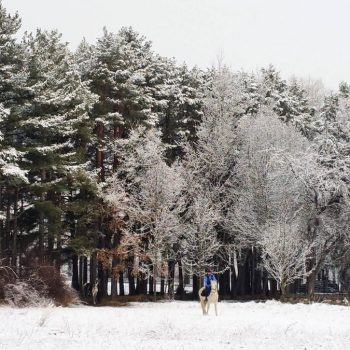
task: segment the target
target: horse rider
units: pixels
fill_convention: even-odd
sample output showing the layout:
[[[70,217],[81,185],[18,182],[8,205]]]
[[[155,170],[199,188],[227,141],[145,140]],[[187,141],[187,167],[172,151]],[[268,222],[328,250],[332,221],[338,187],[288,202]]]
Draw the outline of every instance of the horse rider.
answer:
[[[211,281],[216,281],[216,279],[214,275],[211,270],[212,269],[207,268],[206,271],[204,278],[204,289],[205,301],[209,300],[207,299],[210,294],[211,290]]]

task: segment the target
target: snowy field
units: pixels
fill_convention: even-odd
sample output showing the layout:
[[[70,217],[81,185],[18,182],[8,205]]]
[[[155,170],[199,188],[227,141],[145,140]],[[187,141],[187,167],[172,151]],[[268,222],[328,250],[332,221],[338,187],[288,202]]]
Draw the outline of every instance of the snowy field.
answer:
[[[108,307],[42,308],[18,309],[6,307],[0,307],[0,349],[34,349],[38,350],[101,349],[105,350],[110,349],[202,349],[294,349],[298,350],[307,349],[350,349],[350,308],[346,307],[321,304],[305,305],[301,304],[293,305],[271,301],[266,303],[237,303],[223,302],[219,303],[219,317],[214,316],[212,309],[206,317],[202,317],[199,302],[133,303],[129,306],[116,308]]]

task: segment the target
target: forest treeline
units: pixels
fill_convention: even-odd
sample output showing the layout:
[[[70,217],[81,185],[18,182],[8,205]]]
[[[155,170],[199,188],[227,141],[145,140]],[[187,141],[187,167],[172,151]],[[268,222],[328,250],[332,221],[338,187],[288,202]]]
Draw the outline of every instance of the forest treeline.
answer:
[[[342,82],[337,92],[329,92],[317,81],[294,79],[286,82],[272,65],[253,73],[235,72],[221,63],[210,69],[191,68],[155,53],[150,42],[131,28],[123,28],[116,34],[105,29],[94,45],[83,40],[75,52],[71,51],[59,32],[40,30],[25,34],[21,40],[15,40],[22,21],[18,14],[9,14],[0,3],[0,279],[2,289],[10,282],[9,270],[20,280],[37,266],[52,266],[58,271],[69,265],[72,271],[72,286],[84,296],[86,283],[98,284],[100,298],[107,296],[111,280],[111,296],[124,295],[124,277],[128,279],[128,294],[154,293],[157,280],[171,296],[184,294],[184,275],[192,277],[195,296],[205,268],[212,268],[219,278],[220,293],[226,296],[270,294],[280,289],[283,295],[305,282],[310,296],[314,295],[317,276],[326,264],[337,271],[344,292],[349,288],[349,194],[350,86]],[[174,287],[175,270],[180,282]]]

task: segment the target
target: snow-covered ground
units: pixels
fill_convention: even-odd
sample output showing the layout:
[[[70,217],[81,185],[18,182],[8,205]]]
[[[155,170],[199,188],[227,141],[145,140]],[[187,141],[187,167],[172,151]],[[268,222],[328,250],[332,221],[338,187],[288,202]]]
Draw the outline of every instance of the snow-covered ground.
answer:
[[[37,350],[102,349],[153,349],[206,349],[280,349],[325,349],[329,350],[340,349],[350,349],[350,308],[342,306],[334,306],[322,304],[305,305],[301,304],[293,305],[271,301],[264,303],[237,303],[223,302],[219,303],[219,317],[214,316],[212,309],[206,317],[202,317],[199,302],[133,303],[127,307],[90,307],[86,306],[70,308],[39,308],[17,309],[6,307],[0,307],[0,349],[33,349]]]

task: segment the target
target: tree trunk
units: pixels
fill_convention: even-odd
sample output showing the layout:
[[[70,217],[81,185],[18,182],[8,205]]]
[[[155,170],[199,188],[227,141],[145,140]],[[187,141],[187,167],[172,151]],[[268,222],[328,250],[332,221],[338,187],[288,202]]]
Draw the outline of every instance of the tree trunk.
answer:
[[[60,228],[59,232],[57,232],[56,237],[56,245],[57,255],[55,261],[56,266],[59,271],[60,271],[62,262],[61,259],[62,238],[61,234],[62,234],[61,229]],[[85,264],[87,270],[87,257],[85,257]],[[85,281],[86,284],[87,280],[87,278]],[[87,276],[87,271],[86,274]]]
[[[277,291],[277,281],[274,279],[270,279],[270,291],[271,295],[276,295]]]
[[[83,282],[83,256],[80,256],[79,259],[79,288],[81,297],[83,298],[85,297],[84,293]]]
[[[83,279],[82,277],[83,287],[87,282],[87,276],[88,270],[87,261],[87,257],[85,256],[83,256]]]
[[[98,178],[99,182],[104,182],[105,180],[104,160],[104,152],[99,149],[99,145],[97,145],[96,152],[96,168],[99,169]],[[96,133],[97,137],[100,142],[103,140],[104,136],[104,126],[102,122],[99,122],[96,129]]]
[[[122,271],[120,274],[119,272],[119,295],[123,296],[125,295],[124,284],[124,276]]]
[[[129,295],[135,295],[136,290],[135,287],[135,280],[133,275],[132,275],[130,270],[128,268],[128,274],[129,290]]]
[[[256,265],[255,256],[255,248],[252,248],[250,256],[250,279],[251,295],[255,295],[256,294],[256,290],[255,288],[256,284],[255,279],[256,275],[255,274]]]
[[[317,274],[317,273],[314,269],[309,275],[307,279],[308,296],[310,300],[313,300],[314,298],[315,289],[315,285]]]
[[[247,279],[247,267],[246,263],[242,263],[238,264],[238,269],[237,288],[237,294],[240,295],[244,295],[248,294],[246,279]]]
[[[286,294],[286,286],[284,282],[282,280],[280,284],[281,294],[281,300],[284,301]]]
[[[181,298],[179,299],[183,299],[184,293],[184,278],[183,274],[182,263],[181,258],[178,262],[179,276],[179,283],[178,287],[176,291],[176,294]]]
[[[174,298],[174,289],[175,271],[175,266],[176,262],[173,260],[172,260],[168,262],[169,275],[168,282],[168,290],[169,298],[172,299]]]
[[[117,280],[118,280],[117,276],[114,272],[114,268],[115,268],[117,264],[117,260],[114,256],[112,259],[112,266],[111,283],[111,294],[112,298],[114,298],[118,295],[117,286]]]
[[[120,126],[114,126],[114,131],[113,135],[115,139],[122,138],[124,131],[124,127]],[[113,171],[114,173],[117,169],[119,164],[119,161],[117,155],[114,155],[113,160]]]
[[[263,284],[262,291],[263,295],[267,296],[268,294],[269,296],[268,283],[268,275],[265,269],[263,269],[262,276],[262,286]]]
[[[195,301],[198,297],[199,285],[199,277],[195,275],[193,275],[193,288],[192,297]]]
[[[40,210],[39,215],[39,255],[40,259],[42,259],[44,254],[44,236],[45,232],[44,221],[44,215],[42,211],[43,210]],[[41,171],[41,182],[42,184],[45,183],[46,179],[46,172],[43,168]],[[44,191],[41,195],[40,200],[43,202],[45,199],[45,195]]]
[[[12,247],[12,261],[11,263],[16,272],[17,270],[17,266],[16,262],[17,258],[17,244],[18,224],[18,190],[16,187],[14,191],[15,193],[14,198],[14,202],[13,221],[13,228]]]
[[[91,254],[90,261],[90,281],[91,289],[97,280],[97,272],[96,274],[97,266],[97,254],[98,253],[94,252]]]
[[[149,277],[148,285],[149,293],[150,295],[154,293],[154,288],[153,284],[154,280],[152,276]]]
[[[100,262],[98,262],[98,277],[99,281],[98,300],[100,300],[108,296],[108,269],[105,269],[102,263]]]
[[[3,247],[4,229],[3,220],[0,220],[0,256],[3,256]],[[0,210],[3,211],[4,209],[3,201],[3,197],[2,193],[3,189],[0,185]]]
[[[79,281],[78,264],[78,257],[75,253],[72,257],[72,286],[75,290],[79,291]]]
[[[141,295],[147,295],[147,279],[143,278],[137,278],[137,281],[136,294]]]
[[[155,276],[153,276],[152,280],[153,284],[152,289],[153,289],[154,301],[156,301],[157,291],[157,277]]]
[[[231,271],[230,275],[231,279],[231,297],[233,300],[236,295],[237,297],[238,292],[238,276],[236,276],[235,267],[233,266],[235,265],[231,266]]]
[[[161,283],[160,294],[163,295],[165,294],[165,278],[163,277],[161,277]]]
[[[223,274],[219,275],[219,293],[221,297],[230,295],[230,271],[228,270],[226,270]]]
[[[11,224],[11,207],[9,201],[8,202],[6,206],[6,213],[5,230],[4,245],[4,259],[3,263],[6,265],[9,265],[10,255],[9,246],[10,242]]]
[[[82,298],[86,298],[84,285],[87,283],[87,258],[84,256],[80,256],[79,259],[79,283],[80,293],[82,297]]]

